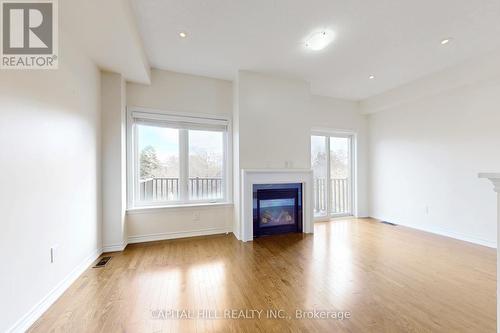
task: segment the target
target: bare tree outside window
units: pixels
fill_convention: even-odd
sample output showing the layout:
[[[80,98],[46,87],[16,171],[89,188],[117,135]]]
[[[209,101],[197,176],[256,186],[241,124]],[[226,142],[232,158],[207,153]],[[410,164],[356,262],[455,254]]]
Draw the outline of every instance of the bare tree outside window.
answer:
[[[160,172],[160,163],[157,156],[156,151],[154,147],[150,145],[148,145],[141,150],[140,157],[140,179],[142,180],[152,178]]]
[[[189,130],[189,189],[190,199],[198,200],[206,198],[211,199],[222,198],[223,194],[223,150],[223,132],[211,131]]]
[[[330,157],[331,177],[334,179],[345,179],[349,177],[349,139],[341,137],[330,137]]]
[[[179,129],[142,125],[138,125],[137,132],[137,143],[139,151],[139,189],[141,200],[148,201],[161,201],[178,200],[179,196]]]

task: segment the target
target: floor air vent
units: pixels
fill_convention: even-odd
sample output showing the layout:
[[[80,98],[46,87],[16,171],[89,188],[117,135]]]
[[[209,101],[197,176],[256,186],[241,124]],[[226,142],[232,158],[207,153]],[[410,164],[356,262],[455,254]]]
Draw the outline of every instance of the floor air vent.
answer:
[[[112,258],[108,256],[106,257],[102,257],[97,263],[94,267],[94,268],[98,268],[105,267],[108,262],[108,261]]]
[[[381,221],[381,223],[393,226],[397,226],[398,225],[387,221]]]

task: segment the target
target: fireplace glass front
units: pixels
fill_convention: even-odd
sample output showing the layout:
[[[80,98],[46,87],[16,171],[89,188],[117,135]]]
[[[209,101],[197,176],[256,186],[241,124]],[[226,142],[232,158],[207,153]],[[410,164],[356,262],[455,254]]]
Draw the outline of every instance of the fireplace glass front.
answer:
[[[262,184],[254,185],[254,205],[253,209],[254,227],[254,238],[265,235],[280,234],[292,232],[302,232],[302,184],[299,183],[295,184]]]

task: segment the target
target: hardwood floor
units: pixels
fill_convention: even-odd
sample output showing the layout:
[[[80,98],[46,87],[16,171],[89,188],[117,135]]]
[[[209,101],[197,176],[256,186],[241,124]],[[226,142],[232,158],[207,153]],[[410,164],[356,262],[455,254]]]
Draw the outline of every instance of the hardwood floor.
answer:
[[[369,219],[352,219],[315,224],[315,235],[293,234],[263,238],[247,243],[238,242],[232,235],[226,235],[161,242],[128,246],[124,253],[114,253],[107,267],[87,270],[71,287],[31,328],[32,332],[496,332],[496,250],[402,227],[385,225]],[[217,316],[229,315],[224,309],[245,310],[264,310],[261,319],[199,319],[201,309],[218,310]],[[350,319],[294,319],[297,310],[350,311]],[[267,309],[284,310],[291,319],[267,319]],[[186,311],[177,314],[196,318],[192,319],[171,319],[169,309]],[[235,312],[236,317],[245,313]]]

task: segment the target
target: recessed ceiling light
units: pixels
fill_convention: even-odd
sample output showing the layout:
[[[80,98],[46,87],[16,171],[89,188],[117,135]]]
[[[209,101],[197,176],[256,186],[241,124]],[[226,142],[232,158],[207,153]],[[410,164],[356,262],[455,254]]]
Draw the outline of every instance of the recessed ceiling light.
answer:
[[[329,44],[332,42],[333,38],[334,37],[333,32],[324,30],[320,31],[315,32],[308,37],[305,42],[305,47],[311,50],[316,51],[322,50],[324,48]]]
[[[373,75],[371,75],[368,77],[370,80],[375,79],[375,76]]]
[[[451,38],[446,38],[440,41],[441,45],[445,45],[451,42]]]
[[[187,36],[188,35],[184,32],[180,32],[179,35],[181,38],[186,38]]]

